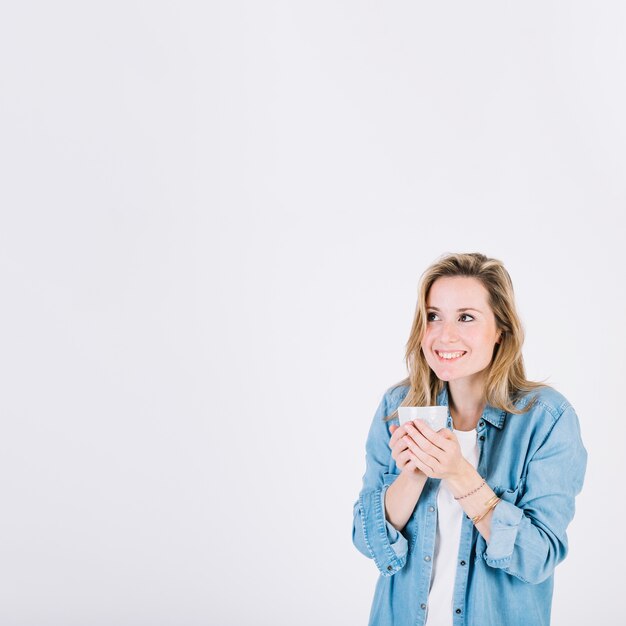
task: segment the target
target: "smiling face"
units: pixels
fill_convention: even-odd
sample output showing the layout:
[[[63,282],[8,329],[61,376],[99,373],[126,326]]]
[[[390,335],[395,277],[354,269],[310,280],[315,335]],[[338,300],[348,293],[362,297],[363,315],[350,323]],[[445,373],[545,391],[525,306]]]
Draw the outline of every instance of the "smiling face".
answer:
[[[446,381],[455,381],[455,386],[462,381],[471,385],[482,384],[493,356],[494,346],[499,340],[500,332],[496,325],[495,317],[488,303],[489,294],[479,280],[472,277],[455,277],[440,277],[431,285],[426,304],[427,320],[426,329],[421,345],[426,361],[439,379]]]

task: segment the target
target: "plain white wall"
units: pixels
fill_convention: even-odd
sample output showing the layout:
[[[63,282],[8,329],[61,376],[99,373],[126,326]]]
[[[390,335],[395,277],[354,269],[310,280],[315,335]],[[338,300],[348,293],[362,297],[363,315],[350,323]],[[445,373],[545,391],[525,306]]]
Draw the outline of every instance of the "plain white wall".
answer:
[[[352,507],[361,485],[367,429],[383,391],[406,375],[403,359],[420,274],[441,253],[477,250],[503,260],[513,279],[527,338],[524,352],[529,378],[547,378],[576,408],[589,458],[587,477],[570,530],[570,555],[555,571],[554,625],[614,624],[622,612],[624,416],[618,400],[622,391],[625,305],[623,259],[626,147],[626,10],[621,2],[444,3],[302,2],[125,2],[29,2],[4,5],[0,22],[0,282],[2,293],[0,480],[0,623],[13,626],[308,625],[366,624],[378,571],[351,544]]]

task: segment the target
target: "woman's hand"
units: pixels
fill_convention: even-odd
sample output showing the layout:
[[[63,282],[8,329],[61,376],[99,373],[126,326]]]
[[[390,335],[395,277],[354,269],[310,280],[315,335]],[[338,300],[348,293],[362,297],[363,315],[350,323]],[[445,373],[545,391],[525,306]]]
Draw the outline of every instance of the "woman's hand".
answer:
[[[468,461],[462,456],[461,449],[457,439],[453,432],[444,427],[438,431],[434,431],[421,419],[412,420],[395,429],[390,440],[390,445],[394,444],[392,456],[396,460],[396,464],[401,467],[398,461],[403,463],[402,468],[409,465],[411,469],[415,468],[431,478],[442,479],[453,479],[458,478],[467,472]]]
[[[417,466],[413,459],[414,455],[411,452],[408,447],[406,424],[400,426],[394,425],[389,426],[392,434],[389,445],[392,450],[392,457],[396,463],[397,467],[404,473],[412,479],[421,478],[423,481],[424,473]]]

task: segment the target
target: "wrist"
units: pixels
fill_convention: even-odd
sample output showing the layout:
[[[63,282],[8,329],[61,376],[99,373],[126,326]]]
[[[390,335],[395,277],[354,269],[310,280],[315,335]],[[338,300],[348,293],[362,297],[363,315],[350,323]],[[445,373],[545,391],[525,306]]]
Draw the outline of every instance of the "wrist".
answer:
[[[399,478],[401,478],[404,484],[411,485],[415,485],[419,487],[423,487],[426,482],[428,477],[422,471],[418,471],[407,468],[401,471]]]
[[[477,488],[483,480],[481,476],[473,466],[465,459],[461,470],[456,474],[445,479],[448,487],[450,491],[455,498],[458,498]]]

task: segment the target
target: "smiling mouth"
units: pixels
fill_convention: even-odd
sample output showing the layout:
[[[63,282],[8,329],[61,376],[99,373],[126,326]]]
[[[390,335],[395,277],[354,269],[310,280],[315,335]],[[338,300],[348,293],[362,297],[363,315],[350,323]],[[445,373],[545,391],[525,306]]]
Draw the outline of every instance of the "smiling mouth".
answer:
[[[440,352],[435,349],[435,353],[438,359],[442,362],[454,362],[458,360],[464,356],[468,352],[466,351],[444,352]]]

